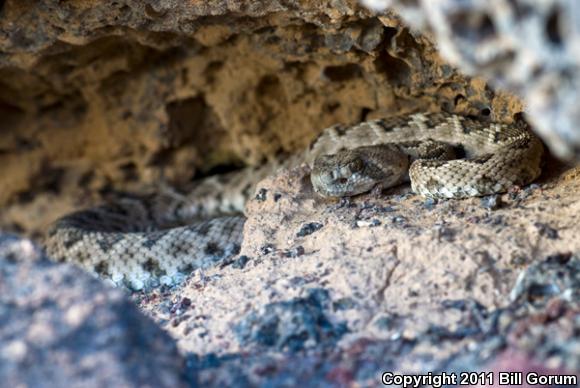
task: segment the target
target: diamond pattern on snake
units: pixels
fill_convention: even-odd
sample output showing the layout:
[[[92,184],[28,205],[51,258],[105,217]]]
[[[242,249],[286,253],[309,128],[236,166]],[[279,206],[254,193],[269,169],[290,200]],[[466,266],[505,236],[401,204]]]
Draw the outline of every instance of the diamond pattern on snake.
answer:
[[[323,197],[339,197],[352,196],[376,189],[386,188],[410,181],[413,192],[426,197],[457,199],[505,192],[512,187],[526,185],[540,175],[543,146],[539,139],[529,132],[525,123],[501,124],[445,113],[421,113],[363,122],[352,126],[335,125],[324,130],[308,149],[281,162],[244,170],[225,176],[215,176],[202,180],[188,193],[182,196],[159,193],[141,197],[125,198],[115,203],[80,211],[64,216],[50,228],[45,241],[46,250],[55,260],[73,262],[115,284],[137,290],[161,284],[176,284],[194,269],[207,267],[239,253],[243,236],[244,217],[230,214],[243,212],[244,204],[260,180],[282,167],[289,168],[305,163],[311,166],[311,180],[314,190]],[[175,226],[185,221],[185,225]]]

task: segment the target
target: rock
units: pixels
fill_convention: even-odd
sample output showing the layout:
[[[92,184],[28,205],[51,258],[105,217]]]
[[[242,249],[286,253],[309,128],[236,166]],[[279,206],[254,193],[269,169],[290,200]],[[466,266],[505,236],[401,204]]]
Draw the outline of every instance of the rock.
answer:
[[[534,311],[525,303],[515,303],[505,308],[486,310],[474,303],[466,303],[466,311],[471,311],[472,315],[460,324],[453,333],[431,326],[422,334],[415,338],[395,337],[390,339],[360,338],[350,342],[348,348],[331,347],[324,350],[314,349],[297,353],[271,353],[262,350],[223,355],[209,354],[201,357],[196,355],[189,358],[188,363],[192,373],[203,386],[218,386],[253,383],[264,386],[301,386],[377,386],[384,372],[412,374],[455,374],[459,380],[460,373],[470,372],[476,378],[472,385],[489,386],[489,371],[493,372],[493,380],[498,386],[499,372],[535,373],[540,374],[577,376],[580,360],[578,353],[579,340],[574,334],[578,329],[577,308],[568,303],[553,299],[550,307],[545,310]],[[459,342],[470,343],[457,351],[442,357],[447,348]],[[436,339],[440,349],[428,350],[428,344]],[[549,311],[557,304],[560,311],[555,315]],[[396,317],[390,320],[389,327],[395,322],[404,318]]]
[[[263,311],[257,312],[252,312],[242,319],[235,329],[236,334],[241,342],[247,346],[255,344],[261,347],[273,347],[279,350],[297,351],[309,347],[333,346],[348,331],[344,323],[334,323],[329,320],[324,310],[329,308],[329,294],[327,290],[321,289],[310,289],[307,296],[287,301],[272,303],[264,306]]]
[[[442,200],[430,208],[415,196],[398,196],[404,186],[383,197],[370,194],[352,198],[348,207],[317,198],[303,179],[306,170],[286,170],[261,182],[258,187],[282,194],[280,198],[252,198],[246,209],[245,240],[240,254],[253,258],[241,271],[231,265],[192,275],[183,288],[139,304],[178,340],[180,347],[188,352],[191,371],[202,384],[231,384],[237,381],[256,381],[266,386],[289,380],[288,385],[341,383],[362,386],[375,384],[384,370],[410,373],[476,371],[492,364],[507,351],[524,353],[553,369],[576,373],[580,368],[578,353],[578,278],[577,255],[568,252],[580,252],[576,229],[580,182],[569,178],[515,201],[507,201],[505,193],[503,205],[490,212],[477,198],[462,201]],[[163,310],[163,300],[179,300],[185,296],[193,302],[188,318],[175,327],[170,323],[176,318]],[[325,226],[304,237],[296,236],[296,231],[313,222]],[[535,222],[559,230],[556,240],[547,228],[537,228]],[[305,251],[298,259],[287,253],[299,246]],[[362,221],[381,223],[373,227],[352,227]],[[312,298],[311,290],[324,290],[325,298]],[[342,323],[349,329],[345,334],[338,329]],[[406,222],[392,222],[394,216]]]
[[[501,207],[502,206],[501,197],[502,196],[496,195],[492,195],[484,197],[481,200],[481,206],[487,209],[491,210],[495,210]]]
[[[25,3],[11,0],[4,2],[0,14],[0,112],[3,136],[0,140],[0,163],[5,167],[0,178],[0,206],[10,203],[10,208],[0,214],[0,226],[9,231],[42,234],[46,225],[68,211],[104,200],[119,190],[141,192],[162,182],[184,187],[194,178],[247,165],[254,166],[277,155],[295,152],[306,147],[324,128],[337,123],[351,124],[367,119],[422,110],[442,110],[485,117],[491,111],[496,119],[509,121],[523,108],[518,99],[493,91],[480,79],[464,77],[440,58],[433,43],[405,27],[394,13],[377,17],[353,0],[323,3],[274,1],[188,2],[122,0],[115,2],[61,2],[46,0]],[[278,197],[275,192],[258,192],[259,197]]]
[[[557,296],[563,299],[574,301],[580,301],[580,258],[569,254],[550,255],[544,262],[536,263],[530,266],[520,274],[510,296],[513,301],[519,298],[525,298],[530,304],[545,304],[546,301]]]
[[[461,1],[461,8],[449,8],[450,1],[389,1],[404,19],[389,10],[379,15],[350,0],[325,2],[269,1],[234,1],[222,2],[1,0],[0,6],[0,228],[39,238],[56,217],[123,192],[170,186],[187,190],[195,179],[258,164],[305,148],[326,126],[418,111],[445,111],[512,123],[525,108],[539,131],[556,128],[550,146],[562,156],[578,154],[578,132],[571,124],[576,114],[576,62],[566,20],[576,14],[549,16],[553,1],[498,0],[497,10],[484,1]],[[124,384],[223,386],[377,385],[384,370],[416,373],[503,368],[506,353],[551,365],[550,371],[579,372],[576,288],[571,261],[580,251],[577,229],[580,199],[579,169],[559,175],[564,168],[549,162],[538,186],[481,201],[424,201],[402,187],[337,203],[322,200],[313,193],[306,168],[283,171],[259,183],[257,192],[241,187],[250,197],[241,255],[219,266],[193,272],[181,286],[132,295],[133,300],[173,338],[156,329],[120,292],[105,288],[76,269],[47,263],[30,243],[8,244],[3,240],[0,299],[20,302],[0,305],[0,341],[13,334],[0,348],[0,374],[7,385],[38,377],[68,386],[77,380],[76,368],[90,363],[86,370],[95,385]],[[521,96],[493,90],[486,77]],[[172,341],[177,341],[186,361],[186,371]],[[467,71],[485,78],[464,76],[453,65]],[[559,11],[571,8],[570,0],[559,2]],[[17,368],[24,363],[32,366],[28,375]],[[554,55],[544,55],[550,38]],[[501,18],[500,8],[516,11]],[[208,196],[223,195],[218,190],[209,190]],[[13,258],[29,255],[28,263]],[[39,351],[28,350],[32,340]]]
[[[301,226],[300,230],[296,233],[297,238],[298,237],[303,237],[309,235],[322,228],[324,225],[320,223],[314,222],[310,222]]]
[[[580,121],[579,99],[580,81],[580,58],[578,51],[580,17],[576,9],[577,5],[574,0],[544,0],[540,1],[520,0],[500,0],[491,4],[486,0],[471,0],[459,2],[453,0],[433,1],[378,0],[362,0],[366,4],[375,10],[394,9],[410,25],[417,29],[428,32],[437,43],[443,57],[466,73],[481,76],[491,80],[497,86],[511,90],[526,101],[526,115],[539,135],[547,142],[553,152],[559,157],[580,160],[580,130],[576,124]]]
[[[0,234],[0,378],[5,386],[81,387],[124,386],[130,387],[145,386],[173,387],[188,386],[184,370],[184,361],[178,352],[174,341],[138,310],[122,292],[105,286],[79,269],[69,265],[58,265],[48,261],[31,242],[11,235]]]

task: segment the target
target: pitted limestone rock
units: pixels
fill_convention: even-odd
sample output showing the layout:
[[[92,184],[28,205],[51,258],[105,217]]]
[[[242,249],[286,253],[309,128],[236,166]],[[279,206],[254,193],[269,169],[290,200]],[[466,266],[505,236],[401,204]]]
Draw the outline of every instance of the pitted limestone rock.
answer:
[[[405,1],[401,0],[362,0],[365,4],[377,10],[392,8],[410,25],[421,30],[432,32],[442,55],[467,73],[484,76],[500,86],[510,89],[523,97],[527,105],[526,113],[536,129],[557,156],[580,160],[580,131],[577,124],[580,120],[579,97],[580,79],[580,7],[576,0],[470,0],[466,1],[440,0]]]

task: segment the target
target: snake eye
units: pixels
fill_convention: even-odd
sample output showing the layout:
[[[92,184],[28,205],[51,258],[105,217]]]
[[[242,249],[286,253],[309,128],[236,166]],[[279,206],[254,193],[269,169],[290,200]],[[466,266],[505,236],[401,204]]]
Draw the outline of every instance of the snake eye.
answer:
[[[358,158],[356,158],[351,162],[349,163],[349,167],[352,172],[357,172],[361,171],[364,167],[364,164],[362,160]]]

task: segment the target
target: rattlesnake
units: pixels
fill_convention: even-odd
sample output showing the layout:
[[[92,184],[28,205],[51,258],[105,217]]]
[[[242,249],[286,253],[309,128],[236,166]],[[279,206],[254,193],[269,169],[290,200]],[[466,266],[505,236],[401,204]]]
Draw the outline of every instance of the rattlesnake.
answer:
[[[540,141],[527,130],[523,122],[507,125],[442,113],[408,115],[364,122],[353,126],[336,125],[323,131],[307,150],[288,159],[283,165],[288,168],[306,161],[312,168],[311,179],[315,191],[324,196],[337,197],[354,195],[378,187],[387,188],[410,178],[413,191],[424,196],[439,198],[461,198],[505,192],[511,187],[528,184],[539,176],[543,147]],[[239,252],[245,218],[241,216],[215,217],[215,213],[229,213],[243,210],[243,203],[253,191],[253,183],[281,166],[275,164],[248,171],[227,178],[213,177],[201,182],[184,197],[155,194],[146,197],[124,198],[116,203],[70,214],[57,221],[49,231],[45,244],[48,253],[57,260],[75,262],[116,284],[138,289],[159,283],[174,284],[192,269],[209,266]],[[199,217],[213,217],[202,221],[196,220],[185,226],[173,226],[176,221],[191,220]],[[449,160],[457,152],[463,159]]]

